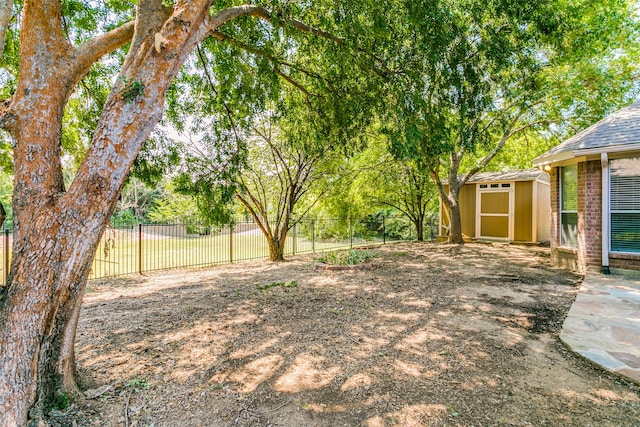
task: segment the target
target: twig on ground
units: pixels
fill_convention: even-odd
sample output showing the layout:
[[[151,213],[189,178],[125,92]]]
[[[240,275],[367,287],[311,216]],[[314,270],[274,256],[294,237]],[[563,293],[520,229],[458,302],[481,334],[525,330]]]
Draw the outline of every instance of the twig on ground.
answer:
[[[129,409],[130,398],[133,391],[134,390],[130,390],[127,396],[124,413],[125,417],[125,427],[129,427],[128,411]]]
[[[260,411],[264,414],[265,413],[274,412],[291,403],[291,400],[288,400],[275,408],[268,410]]]

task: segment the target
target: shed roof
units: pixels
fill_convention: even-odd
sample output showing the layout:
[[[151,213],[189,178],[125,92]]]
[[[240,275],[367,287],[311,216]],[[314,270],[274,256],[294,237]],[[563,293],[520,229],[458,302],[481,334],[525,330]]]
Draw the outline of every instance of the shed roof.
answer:
[[[550,182],[548,174],[540,169],[534,168],[535,169],[509,171],[505,172],[485,172],[476,174],[469,179],[467,183],[489,182],[502,181],[530,181],[537,180],[545,182]]]
[[[640,150],[640,102],[636,102],[615,112],[575,135],[533,160],[534,167],[558,161],[567,160],[581,155],[611,152],[630,151]]]

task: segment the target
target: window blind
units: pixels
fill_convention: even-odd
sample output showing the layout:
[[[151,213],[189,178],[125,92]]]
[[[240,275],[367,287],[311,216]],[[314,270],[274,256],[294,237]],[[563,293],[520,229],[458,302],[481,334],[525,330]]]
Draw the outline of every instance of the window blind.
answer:
[[[610,201],[611,223],[611,251],[616,252],[640,253],[640,158],[612,159],[610,165]]]

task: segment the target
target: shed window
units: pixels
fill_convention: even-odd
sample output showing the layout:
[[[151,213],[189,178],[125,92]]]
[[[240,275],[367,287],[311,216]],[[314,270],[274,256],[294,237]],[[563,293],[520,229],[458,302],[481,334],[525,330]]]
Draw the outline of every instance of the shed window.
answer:
[[[610,203],[611,225],[611,251],[616,252],[623,252],[640,253],[640,157],[633,158],[610,160]]]
[[[561,220],[561,237],[560,242],[561,246],[573,247],[577,247],[577,241],[578,205],[577,201],[578,197],[577,190],[577,164],[560,168],[561,200],[560,206]]]

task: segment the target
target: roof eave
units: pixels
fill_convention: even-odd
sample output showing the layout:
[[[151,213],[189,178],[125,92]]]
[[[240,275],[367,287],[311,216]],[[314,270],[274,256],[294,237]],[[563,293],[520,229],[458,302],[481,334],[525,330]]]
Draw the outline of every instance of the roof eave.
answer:
[[[614,146],[600,147],[588,149],[581,149],[573,151],[574,157],[590,155],[606,153],[616,153],[625,152],[640,151],[640,142],[637,143],[620,145]]]
[[[613,153],[628,152],[640,151],[640,141],[639,143],[627,144],[615,146],[610,146],[582,149],[562,152],[550,155],[545,155],[538,157],[533,160],[533,167],[541,167],[583,156],[595,155],[605,153],[609,154]]]
[[[550,164],[572,159],[572,158],[576,157],[573,151],[567,151],[549,155],[545,155],[538,157],[533,160],[533,166],[539,168]]]

